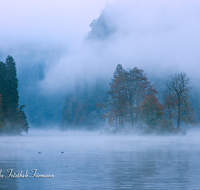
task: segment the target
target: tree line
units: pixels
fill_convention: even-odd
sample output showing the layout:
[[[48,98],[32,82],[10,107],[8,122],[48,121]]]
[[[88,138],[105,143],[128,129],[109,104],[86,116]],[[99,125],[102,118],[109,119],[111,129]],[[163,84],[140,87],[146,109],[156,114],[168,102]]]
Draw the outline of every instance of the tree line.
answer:
[[[25,132],[27,133],[29,128],[26,116],[23,110],[25,106],[26,105],[23,105],[19,106],[19,105],[18,82],[16,64],[12,56],[7,56],[5,63],[4,62],[0,62],[0,134],[22,134],[20,133]]]
[[[185,73],[171,74],[164,84],[162,92],[158,92],[155,85],[148,78],[144,70],[136,68],[130,69],[124,69],[121,64],[118,64],[110,83],[108,91],[98,91],[98,88],[93,88],[89,93],[85,93],[84,90],[77,95],[67,94],[63,110],[62,128],[64,129],[67,126],[72,128],[78,125],[92,125],[92,123],[98,115],[98,122],[101,125],[105,125],[118,129],[122,129],[126,127],[141,129],[143,128],[156,129],[180,129],[181,123],[191,124],[195,124],[194,111],[192,110],[190,93],[191,91],[190,78]],[[159,97],[158,99],[158,93],[162,93]],[[97,123],[93,122],[93,127]]]
[[[107,88],[104,84],[106,84],[101,80],[96,80],[96,81],[93,85],[89,85],[86,80],[83,85],[79,84],[76,84],[75,90],[67,94],[65,99],[63,108],[62,113],[61,130],[68,129],[93,129],[96,127],[104,125],[106,119],[102,117],[103,114],[102,109],[98,109],[97,104],[99,102],[100,102],[105,99],[106,92]]]

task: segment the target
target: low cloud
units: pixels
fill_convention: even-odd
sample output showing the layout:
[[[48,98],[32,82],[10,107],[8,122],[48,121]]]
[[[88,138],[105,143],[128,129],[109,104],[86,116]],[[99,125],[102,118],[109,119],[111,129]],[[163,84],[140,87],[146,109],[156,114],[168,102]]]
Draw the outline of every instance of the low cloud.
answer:
[[[200,32],[200,3],[197,1],[179,1],[165,0],[161,1],[155,0],[149,1],[145,0],[125,1],[117,0],[112,5],[108,4],[97,19],[93,20],[90,25],[91,29],[85,36],[85,41],[79,46],[65,54],[59,62],[54,64],[48,71],[42,84],[50,90],[58,90],[63,88],[63,86],[68,87],[73,86],[77,78],[85,78],[90,81],[97,77],[103,77],[108,78],[112,76],[113,71],[119,62],[126,68],[138,67],[143,69],[151,76],[156,77],[163,77],[175,72],[187,72],[195,81],[199,78],[198,74],[200,55],[198,49],[200,49],[200,40],[199,36]]]
[[[109,4],[105,5],[105,1],[97,1],[97,6],[90,0],[83,2],[77,1],[73,3],[67,3],[68,1],[32,1],[19,0],[18,4],[14,0],[10,10],[13,13],[9,15],[7,11],[9,7],[7,1],[4,2],[4,9],[1,14],[4,14],[7,19],[0,18],[3,27],[1,41],[1,49],[6,49],[15,56],[18,49],[18,44],[24,47],[36,50],[38,45],[39,53],[32,60],[37,60],[41,57],[46,66],[44,73],[44,78],[40,82],[41,89],[49,93],[69,89],[74,86],[77,80],[85,80],[92,81],[98,77],[110,79],[116,66],[119,62],[126,68],[131,68],[136,67],[144,69],[149,76],[158,77],[164,77],[171,73],[178,72],[185,72],[192,76],[194,82],[199,79],[200,41],[199,35],[200,33],[200,5],[199,1],[179,0],[175,1],[169,0],[133,0],[116,0]],[[51,58],[53,52],[63,52]],[[15,10],[15,5],[21,8]],[[11,52],[10,47],[15,48]],[[31,58],[31,52],[27,55]],[[45,48],[47,53],[43,54]],[[24,53],[20,53],[22,58]],[[99,10],[105,6],[105,9]]]

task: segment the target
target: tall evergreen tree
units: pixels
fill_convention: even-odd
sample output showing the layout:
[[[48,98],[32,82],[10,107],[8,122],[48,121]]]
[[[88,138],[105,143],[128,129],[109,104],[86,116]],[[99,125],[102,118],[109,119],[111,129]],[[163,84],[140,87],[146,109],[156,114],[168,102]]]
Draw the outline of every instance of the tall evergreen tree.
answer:
[[[4,104],[6,111],[6,117],[9,122],[15,122],[17,117],[17,111],[19,104],[18,86],[18,81],[17,76],[16,65],[14,60],[12,56],[8,56],[5,63],[6,65],[6,97],[4,97]]]
[[[5,105],[4,107],[6,96],[6,84],[7,86],[6,81],[6,67],[5,63],[1,62],[0,63],[0,92],[2,100],[1,99],[2,103],[2,107],[4,114],[5,112]]]
[[[2,62],[0,62],[0,133],[4,130],[5,124],[5,113],[3,103],[3,97],[5,93],[6,82],[5,77],[6,71],[6,67],[4,63]]]
[[[25,106],[23,105],[19,107],[19,106],[18,83],[16,65],[14,60],[12,56],[8,56],[5,63],[1,62],[0,63],[0,128],[1,128],[0,132],[3,133],[20,134],[23,132],[28,132],[29,126],[28,128],[28,124],[25,113],[24,113],[23,109]]]

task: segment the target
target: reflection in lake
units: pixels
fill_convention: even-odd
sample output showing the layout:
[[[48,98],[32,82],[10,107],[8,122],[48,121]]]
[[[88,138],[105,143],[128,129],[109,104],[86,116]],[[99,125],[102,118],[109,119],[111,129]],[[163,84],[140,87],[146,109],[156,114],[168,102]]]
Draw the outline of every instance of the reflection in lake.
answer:
[[[111,189],[115,190],[122,189],[153,189],[198,189],[200,186],[199,175],[200,177],[200,164],[199,160],[200,154],[200,139],[197,134],[192,134],[182,137],[163,137],[109,136],[98,136],[98,133],[87,133],[73,132],[59,133],[55,131],[51,132],[33,132],[28,135],[20,137],[0,137],[0,168],[5,176],[6,174],[6,169],[13,169],[14,172],[27,171],[31,177],[30,169],[37,169],[37,173],[41,175],[54,175],[54,178],[50,178],[44,179],[40,178],[36,179],[24,178],[26,179],[15,178],[0,178],[0,189],[76,189]]]

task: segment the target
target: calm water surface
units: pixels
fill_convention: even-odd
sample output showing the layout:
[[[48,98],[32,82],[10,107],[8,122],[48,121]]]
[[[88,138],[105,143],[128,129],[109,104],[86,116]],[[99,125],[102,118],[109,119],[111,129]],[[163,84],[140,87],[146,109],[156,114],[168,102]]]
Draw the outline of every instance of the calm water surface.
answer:
[[[127,136],[98,136],[98,132],[91,133],[71,132],[61,133],[54,131],[31,131],[28,135],[20,137],[0,137],[0,169],[2,169],[2,174],[7,175],[6,170],[13,169],[13,172],[18,172],[28,170],[28,175],[31,176],[30,169],[37,169],[37,173],[41,175],[54,175],[54,178],[41,179],[43,178],[32,178],[17,179],[11,178],[0,178],[0,189],[65,189],[82,190],[107,189],[111,190],[130,189],[136,189],[140,190],[147,189],[157,190],[166,189],[200,189],[200,133],[190,133],[186,136],[182,137],[157,137],[153,136],[149,137]]]

